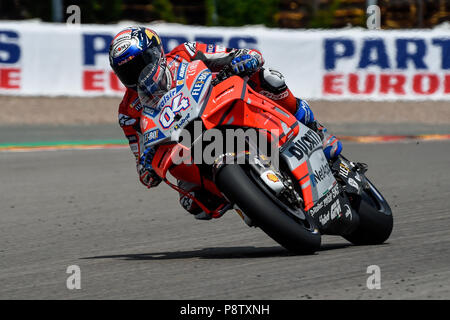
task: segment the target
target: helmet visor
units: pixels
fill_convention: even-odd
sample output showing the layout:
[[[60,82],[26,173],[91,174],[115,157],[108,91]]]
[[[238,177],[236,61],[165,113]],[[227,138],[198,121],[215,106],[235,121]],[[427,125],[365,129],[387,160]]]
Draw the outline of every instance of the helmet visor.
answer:
[[[154,108],[164,94],[167,93],[171,86],[169,72],[164,62],[160,64],[156,65],[148,64],[142,71],[139,76],[137,88],[138,93],[141,103],[145,106]]]
[[[145,67],[149,64],[157,64],[161,61],[162,53],[158,47],[151,47],[144,51],[143,53],[136,56],[132,56],[128,58],[130,60],[125,60],[114,68],[116,74],[120,80],[126,87],[135,88],[139,79],[139,76]]]

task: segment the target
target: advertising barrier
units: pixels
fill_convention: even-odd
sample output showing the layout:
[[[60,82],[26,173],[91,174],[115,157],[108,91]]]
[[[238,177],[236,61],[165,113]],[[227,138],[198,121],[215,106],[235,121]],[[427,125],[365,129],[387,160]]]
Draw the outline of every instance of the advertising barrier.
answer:
[[[276,69],[284,75],[287,83],[295,95],[307,99],[394,100],[450,100],[450,30],[444,27],[427,30],[413,30],[391,31],[354,28],[335,30],[293,30],[271,29],[257,26],[233,28],[188,26],[172,24],[152,24],[147,26],[160,33],[166,52],[187,41],[197,41],[209,44],[218,44],[235,48],[255,48],[261,51],[265,59],[265,67]],[[114,35],[129,24],[123,23],[115,25],[72,25],[43,23],[35,21],[0,21],[0,94],[14,95],[121,96],[124,89],[109,67],[108,54],[109,45]]]

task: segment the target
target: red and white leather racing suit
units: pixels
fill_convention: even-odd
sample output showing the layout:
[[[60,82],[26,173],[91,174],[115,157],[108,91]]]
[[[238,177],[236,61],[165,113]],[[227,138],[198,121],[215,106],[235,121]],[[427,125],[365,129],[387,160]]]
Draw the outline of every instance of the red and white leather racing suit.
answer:
[[[213,72],[218,72],[227,65],[229,65],[232,59],[243,51],[247,54],[255,56],[258,60],[261,67],[264,61],[260,52],[256,50],[227,48],[217,45],[211,45],[195,42],[188,42],[178,46],[166,55],[167,63],[169,69],[172,75],[173,82],[172,87],[175,87],[176,75],[181,62],[190,62],[196,60],[201,60]],[[139,100],[137,92],[132,89],[127,89],[119,108],[119,123],[129,141],[130,147],[136,159],[137,168],[139,164],[140,155],[143,151],[143,135],[140,128],[140,119],[143,108]],[[261,68],[249,78],[248,84],[256,91],[275,101],[294,115],[297,108],[297,100],[286,85],[283,76],[277,71],[270,69]],[[186,197],[181,196],[180,202],[184,208],[190,212],[195,214],[198,207],[194,208],[195,204]],[[189,192],[200,187],[180,181],[179,186]]]

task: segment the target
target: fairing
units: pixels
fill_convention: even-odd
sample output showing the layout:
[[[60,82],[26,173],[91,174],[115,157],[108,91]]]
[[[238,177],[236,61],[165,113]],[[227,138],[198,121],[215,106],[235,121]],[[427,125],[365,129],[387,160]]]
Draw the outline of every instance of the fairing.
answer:
[[[196,165],[174,165],[173,159],[178,155],[183,146],[177,143],[181,132],[191,121],[201,119],[204,127],[208,129],[225,126],[244,128],[255,128],[270,132],[269,136],[276,138],[281,151],[281,156],[290,169],[301,188],[305,211],[314,210],[316,204],[320,204],[329,197],[332,203],[336,203],[337,189],[337,183],[329,167],[323,152],[320,137],[313,131],[296,120],[294,116],[271,100],[257,93],[249,87],[243,79],[237,76],[232,76],[215,86],[211,86],[212,74],[200,60],[192,63],[183,63],[178,70],[176,86],[161,98],[157,108],[160,112],[155,112],[153,108],[145,106],[141,123],[141,128],[144,133],[146,147],[160,145],[153,160],[152,164],[158,175],[166,179],[168,170],[175,178],[193,182],[201,182],[208,185],[213,192],[220,195],[213,182],[203,178]],[[330,206],[323,206],[323,210],[328,210]]]

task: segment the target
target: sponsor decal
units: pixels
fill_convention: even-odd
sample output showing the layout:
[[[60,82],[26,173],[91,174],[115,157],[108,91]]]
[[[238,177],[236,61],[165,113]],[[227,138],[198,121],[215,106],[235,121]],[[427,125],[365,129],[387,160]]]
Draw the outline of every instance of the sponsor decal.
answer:
[[[341,212],[341,205],[339,199],[336,199],[336,200],[331,206],[330,210],[328,211],[324,214],[320,216],[319,215],[319,220],[323,227],[325,225],[330,221],[333,220],[339,216]]]
[[[159,103],[158,104],[157,108],[154,109],[158,110],[161,110],[166,103],[177,93],[175,90],[171,90],[170,92],[163,96]]]
[[[356,189],[358,192],[359,190],[359,186],[356,182],[356,181],[351,178],[348,178],[348,181],[349,185]]]
[[[142,115],[140,119],[140,124],[141,132],[146,132],[151,129],[155,128],[156,126],[153,120],[145,115]]]
[[[268,179],[273,182],[278,182],[279,180],[277,176],[271,173],[268,173],[267,176]]]
[[[180,203],[185,210],[187,210],[187,211],[191,209],[193,203],[193,199],[187,196],[182,196],[180,200]],[[189,193],[193,196],[194,196],[194,194],[193,192]]]
[[[222,93],[217,97],[212,100],[213,102],[214,103],[215,103],[226,95],[229,94],[234,91],[234,86],[229,89],[228,89]]]
[[[206,52],[209,53],[214,53],[215,51],[215,45],[211,44],[210,43],[207,47],[207,48]]]
[[[147,106],[145,106],[143,110],[143,114],[149,117],[155,117],[159,114],[159,110],[158,109]]]
[[[339,188],[337,184],[335,184],[322,200],[319,201],[314,207],[309,210],[310,215],[313,217],[318,212],[330,204],[334,198],[335,199],[338,196],[339,192]]]
[[[200,74],[192,87],[191,94],[195,101],[198,102],[200,95],[201,91],[202,92],[206,82],[211,75],[211,73],[209,70],[205,70],[200,73]]]
[[[221,45],[217,45],[215,48],[215,53],[224,53],[226,52],[226,48],[225,47]]]
[[[123,114],[119,114],[119,124],[121,127],[126,126],[130,126],[136,123],[136,119],[130,117],[130,116]]]
[[[118,63],[118,66],[120,66],[127,62],[131,60],[136,56],[132,55],[123,60]]]
[[[182,63],[178,69],[176,87],[176,91],[177,93],[180,91],[184,84],[184,79],[186,74],[186,70],[188,65],[187,63]]]
[[[133,109],[134,108],[137,112],[138,110],[138,112],[142,110],[142,104],[141,106],[140,100],[141,99],[137,98],[132,102],[131,102],[129,107]]]
[[[314,172],[311,176],[311,180],[313,180],[315,185],[316,183],[317,185],[317,181],[321,182],[322,180],[331,174],[331,169],[327,163],[324,164],[323,163],[319,170],[314,170]]]
[[[115,58],[123,54],[123,53],[127,51],[127,50],[131,45],[132,44],[130,40],[123,40],[125,41],[121,41],[116,44],[113,49],[113,57]]]
[[[182,110],[186,110],[190,105],[190,101],[188,97],[184,97],[182,93],[180,93],[172,99],[171,104],[170,106],[166,105],[163,109],[160,116],[159,121],[162,127],[166,129],[170,127],[174,123],[176,114]]]
[[[125,39],[131,39],[131,29],[126,29],[115,36],[114,40],[117,42],[121,41]]]
[[[190,118],[190,113],[188,113],[184,118],[179,121],[179,123],[178,123],[174,126],[174,130],[177,130],[183,126],[186,121]]]
[[[191,76],[195,75],[198,65],[200,60],[196,60],[190,63],[189,64],[187,72],[187,77],[193,77]]]
[[[339,173],[342,177],[347,178],[348,178],[348,174],[350,170],[348,167],[347,167],[342,163],[340,163]]]
[[[181,80],[184,79],[185,75],[185,72],[188,65],[187,63],[182,63],[179,68],[177,78],[177,80]]]
[[[308,130],[303,136],[295,140],[294,144],[288,149],[290,153],[296,157],[299,161],[303,159],[304,156],[312,151],[321,145],[322,143],[319,136],[311,130]]]
[[[165,138],[165,135],[158,129],[152,129],[154,130],[149,131],[144,134],[144,144],[147,144],[161,139]]]
[[[195,55],[196,51],[196,42],[187,42],[185,43],[184,44],[184,45],[186,49],[192,58]]]

